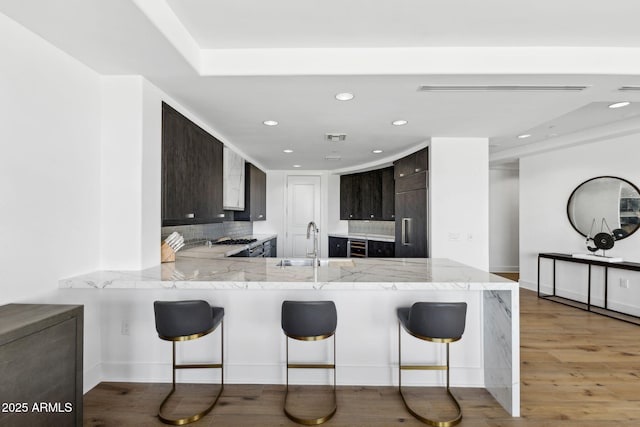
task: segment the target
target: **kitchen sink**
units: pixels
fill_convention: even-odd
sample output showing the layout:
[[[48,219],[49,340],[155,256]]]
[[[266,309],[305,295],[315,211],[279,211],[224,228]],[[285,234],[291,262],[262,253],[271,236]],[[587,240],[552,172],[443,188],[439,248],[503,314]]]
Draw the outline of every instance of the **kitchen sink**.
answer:
[[[276,266],[283,267],[313,267],[313,258],[295,258],[293,259],[283,259],[276,264]],[[318,266],[341,266],[346,267],[350,266],[353,267],[355,263],[351,260],[334,260],[318,259]]]

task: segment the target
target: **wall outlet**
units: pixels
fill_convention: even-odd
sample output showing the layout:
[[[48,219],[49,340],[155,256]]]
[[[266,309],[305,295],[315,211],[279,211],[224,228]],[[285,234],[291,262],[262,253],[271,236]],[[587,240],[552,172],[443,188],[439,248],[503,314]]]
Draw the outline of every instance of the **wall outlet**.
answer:
[[[125,335],[127,336],[130,334],[129,325],[128,321],[124,320],[123,319],[121,326],[121,335]]]
[[[619,280],[619,286],[622,288],[628,289],[629,287],[629,279],[621,278]]]

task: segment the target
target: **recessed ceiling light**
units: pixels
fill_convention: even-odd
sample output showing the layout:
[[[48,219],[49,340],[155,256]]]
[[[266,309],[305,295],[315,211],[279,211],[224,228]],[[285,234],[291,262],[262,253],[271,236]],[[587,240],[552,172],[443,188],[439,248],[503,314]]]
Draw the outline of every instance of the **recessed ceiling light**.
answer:
[[[263,121],[263,124],[267,126],[277,126],[278,124],[278,122],[274,120],[267,120]]]
[[[531,135],[529,134],[522,134],[517,136],[519,137],[517,138],[521,139],[525,139],[531,137]]]
[[[299,168],[302,166],[300,165],[296,164],[292,166],[295,168]]]
[[[377,149],[376,149],[372,151],[372,153],[377,154],[379,154],[383,152],[383,150]]]
[[[288,154],[289,153],[293,153],[293,150],[291,149],[284,149],[283,152]]]
[[[613,109],[624,107],[629,105],[631,103],[627,101],[624,102],[620,102],[612,104],[611,104],[607,107]]]
[[[391,123],[395,126],[402,126],[407,124],[409,122],[406,120],[396,120]]]
[[[335,97],[337,100],[344,101],[348,101],[353,99],[354,98],[354,94],[346,92],[342,93],[339,93],[335,95]]]

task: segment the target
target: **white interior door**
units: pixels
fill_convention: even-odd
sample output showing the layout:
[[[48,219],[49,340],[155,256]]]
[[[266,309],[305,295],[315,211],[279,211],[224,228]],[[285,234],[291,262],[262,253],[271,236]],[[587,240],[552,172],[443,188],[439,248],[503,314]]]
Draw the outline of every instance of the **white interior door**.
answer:
[[[285,241],[284,256],[289,257],[305,257],[307,252],[313,251],[313,239],[306,240],[306,234],[307,226],[310,221],[314,221],[319,228],[321,221],[320,196],[321,176],[287,176],[287,205],[285,225]],[[320,241],[318,245],[320,249]]]

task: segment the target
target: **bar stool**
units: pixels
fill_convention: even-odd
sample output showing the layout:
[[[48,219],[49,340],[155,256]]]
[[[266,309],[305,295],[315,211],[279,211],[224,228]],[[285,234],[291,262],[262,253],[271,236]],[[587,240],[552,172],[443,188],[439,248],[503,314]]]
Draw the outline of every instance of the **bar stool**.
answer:
[[[337,323],[337,314],[336,307],[333,301],[284,301],[282,305],[281,325],[286,337],[286,394],[283,409],[288,418],[295,422],[306,425],[315,425],[324,423],[334,415],[337,409],[336,392],[336,378],[335,363],[336,357],[335,334]],[[306,369],[333,369],[333,406],[331,411],[323,416],[311,419],[297,416],[291,413],[287,408],[287,402],[289,391],[289,369]],[[295,364],[289,363],[289,338],[304,341],[315,341],[327,339],[333,336],[333,364]]]
[[[172,342],[172,389],[159,406],[158,416],[163,423],[174,425],[182,425],[194,422],[200,419],[211,411],[221,396],[224,386],[223,356],[224,352],[223,344],[224,332],[223,324],[224,308],[211,306],[208,302],[200,300],[190,300],[186,301],[154,301],[154,308],[156,329],[160,338]],[[200,413],[184,418],[171,418],[163,414],[163,408],[176,389],[176,369],[200,369],[202,368],[221,369],[221,388],[212,404]],[[176,364],[176,342],[196,339],[207,335],[215,330],[221,324],[220,342],[221,340],[221,363],[193,364]]]
[[[460,339],[465,329],[467,304],[463,302],[448,303],[444,302],[418,302],[409,307],[397,308],[397,314],[399,322],[398,330],[399,348],[399,391],[402,399],[407,409],[415,418],[429,425],[441,427],[449,427],[458,424],[462,418],[462,411],[458,402],[451,392],[449,386],[449,344]],[[432,420],[419,414],[408,405],[402,390],[401,374],[402,370],[446,370],[446,392],[455,405],[457,412],[456,416],[449,420],[442,421]],[[446,344],[446,365],[403,365],[401,349],[401,326],[411,335],[422,340]]]

